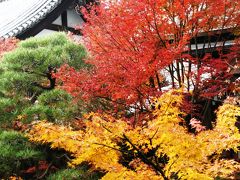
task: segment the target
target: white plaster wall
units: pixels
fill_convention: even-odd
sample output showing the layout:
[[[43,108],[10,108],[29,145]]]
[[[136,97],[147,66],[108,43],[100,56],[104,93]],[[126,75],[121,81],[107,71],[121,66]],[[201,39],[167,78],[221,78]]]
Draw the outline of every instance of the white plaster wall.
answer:
[[[83,21],[79,14],[78,15],[74,9],[70,9],[72,10],[67,10],[68,21],[68,25],[69,27],[73,27],[74,28],[75,26],[83,23]],[[60,16],[52,23],[58,25],[62,25],[61,20],[61,16]]]
[[[67,10],[68,20],[68,26],[74,28],[78,25],[80,25],[84,22],[83,21],[79,14],[76,13],[75,10]],[[43,30],[35,36],[45,36],[53,33],[56,32],[56,31],[45,29]],[[60,25],[61,25],[61,16],[59,16],[53,23],[53,24]],[[80,38],[80,36],[76,36],[76,38]]]
[[[49,29],[45,29],[43,30],[35,36],[38,37],[40,37],[48,35],[55,33],[56,33],[56,31],[48,30]]]
[[[79,14],[77,14],[75,10],[69,10],[67,11],[68,19],[68,25],[69,27],[73,27],[74,29],[74,27],[83,23],[83,21]]]

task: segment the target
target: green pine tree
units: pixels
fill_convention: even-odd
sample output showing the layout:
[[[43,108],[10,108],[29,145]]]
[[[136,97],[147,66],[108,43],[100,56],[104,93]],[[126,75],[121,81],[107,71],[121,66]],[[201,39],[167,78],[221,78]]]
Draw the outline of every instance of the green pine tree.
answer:
[[[51,121],[60,122],[73,118],[78,112],[78,107],[72,103],[72,97],[62,90],[56,89],[57,85],[57,82],[55,78],[52,74],[63,64],[67,64],[77,69],[88,68],[90,67],[83,60],[87,55],[85,48],[81,45],[75,43],[71,40],[63,33],[57,33],[48,37],[41,38],[35,37],[26,40],[19,43],[17,48],[13,51],[4,55],[4,56],[0,63],[0,122],[10,122],[15,119],[20,115],[23,115],[24,119],[28,121],[46,119]]]

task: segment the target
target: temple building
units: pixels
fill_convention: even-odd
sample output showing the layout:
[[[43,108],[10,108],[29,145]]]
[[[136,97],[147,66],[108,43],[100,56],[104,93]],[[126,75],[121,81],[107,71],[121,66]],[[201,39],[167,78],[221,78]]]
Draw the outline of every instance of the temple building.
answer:
[[[55,31],[69,31],[79,35],[79,31],[75,31],[75,26],[81,24],[84,20],[84,19],[79,10],[81,6],[86,6],[89,4],[94,2],[94,0],[23,0],[0,0],[0,38],[16,37],[20,39],[25,39],[30,36],[43,35],[51,33]]]

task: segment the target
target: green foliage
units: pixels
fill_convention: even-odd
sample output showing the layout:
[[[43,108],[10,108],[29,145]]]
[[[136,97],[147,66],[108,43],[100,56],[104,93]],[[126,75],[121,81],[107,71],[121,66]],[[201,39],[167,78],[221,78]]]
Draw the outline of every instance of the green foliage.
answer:
[[[8,98],[3,98],[5,97],[1,98],[0,99],[0,117],[1,117],[0,121],[3,122],[7,122],[9,119],[10,118],[13,116],[14,116],[14,109],[15,109],[17,105],[16,101],[13,101],[15,100]]]
[[[0,131],[0,163],[0,177],[7,177],[13,174],[14,173],[19,173],[20,169],[25,168],[23,167],[23,163],[24,161],[24,165],[32,165],[38,161],[39,159],[43,158],[43,153],[40,151],[25,138],[21,133],[14,131]]]
[[[38,119],[47,119],[51,121],[62,122],[60,121],[68,120],[69,117],[74,117],[74,115],[77,115],[77,105],[72,103],[72,97],[64,91],[59,89],[55,89],[50,91],[44,92],[38,97],[38,101],[35,105],[25,109],[22,113],[27,115],[26,118],[27,121],[32,121],[37,115]]]
[[[68,180],[78,179],[80,178],[80,174],[78,170],[74,169],[62,169],[64,170],[60,170],[55,173],[51,175],[46,179],[51,180],[63,180],[61,179]]]
[[[56,79],[53,75],[61,65],[66,64],[72,67],[80,69],[84,68],[88,69],[89,67],[83,60],[87,55],[84,47],[71,41],[64,33],[57,33],[48,37],[41,38],[33,37],[19,43],[17,48],[13,51],[5,54],[0,64],[0,121],[2,122],[7,120],[10,121],[16,119],[18,115],[25,115],[27,121],[34,119],[47,119],[51,121],[60,121],[70,119],[75,115],[77,110],[76,106],[70,104],[72,100],[71,97],[64,92],[59,90],[55,90],[58,84]]]
[[[81,167],[74,169],[69,169],[71,168],[66,169],[62,169],[53,174],[52,174],[46,179],[49,180],[75,180],[79,179],[84,180],[97,180],[101,178],[103,174],[97,171],[91,171],[87,165],[82,165]]]

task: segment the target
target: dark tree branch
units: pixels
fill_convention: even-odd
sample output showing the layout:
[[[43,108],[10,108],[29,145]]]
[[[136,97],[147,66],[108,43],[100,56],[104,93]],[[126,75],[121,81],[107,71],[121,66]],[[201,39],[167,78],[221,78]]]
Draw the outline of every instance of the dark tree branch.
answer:
[[[164,171],[151,161],[145,156],[145,154],[136,147],[124,133],[123,135],[124,139],[128,142],[130,143],[133,148],[133,149],[137,151],[141,160],[147,164],[153,167],[156,172],[159,173],[160,173],[164,180],[168,180],[168,179],[165,175]]]
[[[54,67],[50,66],[48,67],[48,71],[46,72],[44,77],[48,77],[47,78],[49,81],[49,86],[47,86],[47,87],[40,84],[36,82],[33,82],[32,85],[40,88],[44,90],[51,90],[55,88],[56,84],[56,77],[55,79],[52,75],[52,73],[57,71],[56,70]]]

